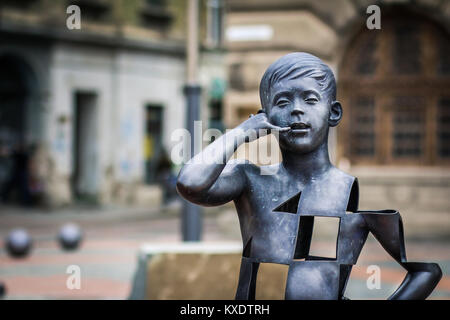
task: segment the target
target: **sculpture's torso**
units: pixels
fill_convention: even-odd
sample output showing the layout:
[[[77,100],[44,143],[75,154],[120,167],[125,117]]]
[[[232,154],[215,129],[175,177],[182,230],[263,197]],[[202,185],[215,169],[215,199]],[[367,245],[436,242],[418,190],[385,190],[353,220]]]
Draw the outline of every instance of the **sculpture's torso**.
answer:
[[[257,167],[250,165],[246,171],[248,187],[242,196],[235,202],[239,217],[244,249],[241,268],[241,273],[236,299],[252,299],[259,263],[276,263],[289,265],[288,277],[286,281],[286,299],[340,299],[353,264],[355,264],[368,234],[362,215],[357,213],[358,189],[356,179],[333,167],[323,174],[303,183],[280,171],[273,175],[261,175]],[[309,254],[310,244],[315,215],[339,219],[339,232],[335,257],[314,257]]]

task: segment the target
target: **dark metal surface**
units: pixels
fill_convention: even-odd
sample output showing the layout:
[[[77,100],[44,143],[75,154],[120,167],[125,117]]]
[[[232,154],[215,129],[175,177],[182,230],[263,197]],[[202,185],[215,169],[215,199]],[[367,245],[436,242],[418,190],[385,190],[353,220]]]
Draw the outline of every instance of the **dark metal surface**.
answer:
[[[342,117],[342,107],[336,100],[336,86],[333,73],[320,59],[305,53],[294,53],[282,57],[269,67],[261,81],[260,93],[263,110],[218,139],[184,166],[178,178],[177,189],[184,198],[194,203],[207,206],[222,204],[234,200],[239,218],[243,243],[243,254],[236,299],[255,299],[257,273],[260,263],[275,263],[289,266],[285,294],[285,299],[344,299],[345,288],[353,266],[357,261],[370,231],[389,254],[408,271],[404,281],[390,299],[424,299],[431,293],[441,278],[441,270],[437,264],[407,262],[406,257],[401,216],[396,210],[358,211],[359,192],[357,179],[339,170],[330,163],[328,152],[328,128],[337,125]],[[262,128],[278,132],[278,140],[283,158],[281,163],[270,166],[272,174],[261,174],[261,168],[248,162],[235,162],[221,163],[222,158],[228,160],[240,144],[252,140],[247,130],[257,130]],[[318,217],[338,218],[339,224],[335,257],[321,257],[310,254],[314,223]],[[216,161],[206,163],[202,156]]]

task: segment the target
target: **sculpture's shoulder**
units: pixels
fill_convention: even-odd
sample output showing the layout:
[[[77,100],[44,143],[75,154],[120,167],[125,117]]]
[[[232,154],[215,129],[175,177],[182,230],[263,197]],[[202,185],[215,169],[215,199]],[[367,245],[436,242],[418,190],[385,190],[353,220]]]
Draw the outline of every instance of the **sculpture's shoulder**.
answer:
[[[302,193],[300,205],[306,210],[312,213],[317,214],[335,215],[341,214],[348,210],[353,211],[357,211],[359,195],[357,179],[333,166],[318,177],[312,179],[308,185]]]
[[[229,162],[230,166],[230,170],[232,166],[232,168],[239,170],[245,174],[247,178],[251,181],[260,181],[261,179],[265,181],[270,178],[276,177],[280,167],[279,163],[276,164],[260,166],[255,164],[248,160],[236,159],[238,160],[233,160]],[[228,163],[227,166],[228,168]]]
[[[333,184],[340,183],[342,184],[353,183],[357,178],[339,169],[334,166],[330,166],[332,167],[327,171],[327,173],[323,175],[324,182]]]
[[[238,172],[245,175],[246,176],[250,176],[250,177],[259,173],[261,168],[250,161],[245,159],[233,159],[229,161],[228,161],[223,171],[224,174],[236,172]]]
[[[310,186],[317,192],[324,193],[341,194],[345,194],[351,191],[351,189],[353,186],[358,184],[357,178],[333,166],[321,175],[311,181]]]

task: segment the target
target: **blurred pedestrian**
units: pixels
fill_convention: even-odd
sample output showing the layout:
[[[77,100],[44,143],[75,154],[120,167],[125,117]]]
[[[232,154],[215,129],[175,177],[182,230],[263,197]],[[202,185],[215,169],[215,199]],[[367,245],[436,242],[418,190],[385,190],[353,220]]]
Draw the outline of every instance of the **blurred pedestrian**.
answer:
[[[164,148],[162,149],[161,156],[158,163],[157,168],[157,177],[158,181],[162,187],[163,191],[163,204],[168,204],[177,197],[176,186],[176,182],[177,178],[172,169],[173,164]]]
[[[0,193],[0,199],[4,202],[8,202],[11,194],[15,191],[18,194],[20,203],[25,206],[31,205],[31,197],[29,185],[29,151],[26,147],[24,143],[20,142],[16,146],[11,156],[13,163],[11,173],[8,180],[7,180]]]

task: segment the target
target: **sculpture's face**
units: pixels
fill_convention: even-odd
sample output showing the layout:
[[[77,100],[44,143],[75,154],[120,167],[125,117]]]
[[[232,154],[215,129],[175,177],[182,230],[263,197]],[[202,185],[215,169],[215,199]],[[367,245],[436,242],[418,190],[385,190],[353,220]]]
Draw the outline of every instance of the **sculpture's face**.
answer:
[[[266,111],[270,122],[275,125],[281,127],[291,127],[291,130],[279,134],[280,149],[303,154],[308,153],[318,148],[321,144],[325,142],[328,136],[330,111],[330,102],[328,96],[323,92],[315,79],[306,77],[302,77],[294,79],[284,79],[274,84],[270,93],[270,107]]]

